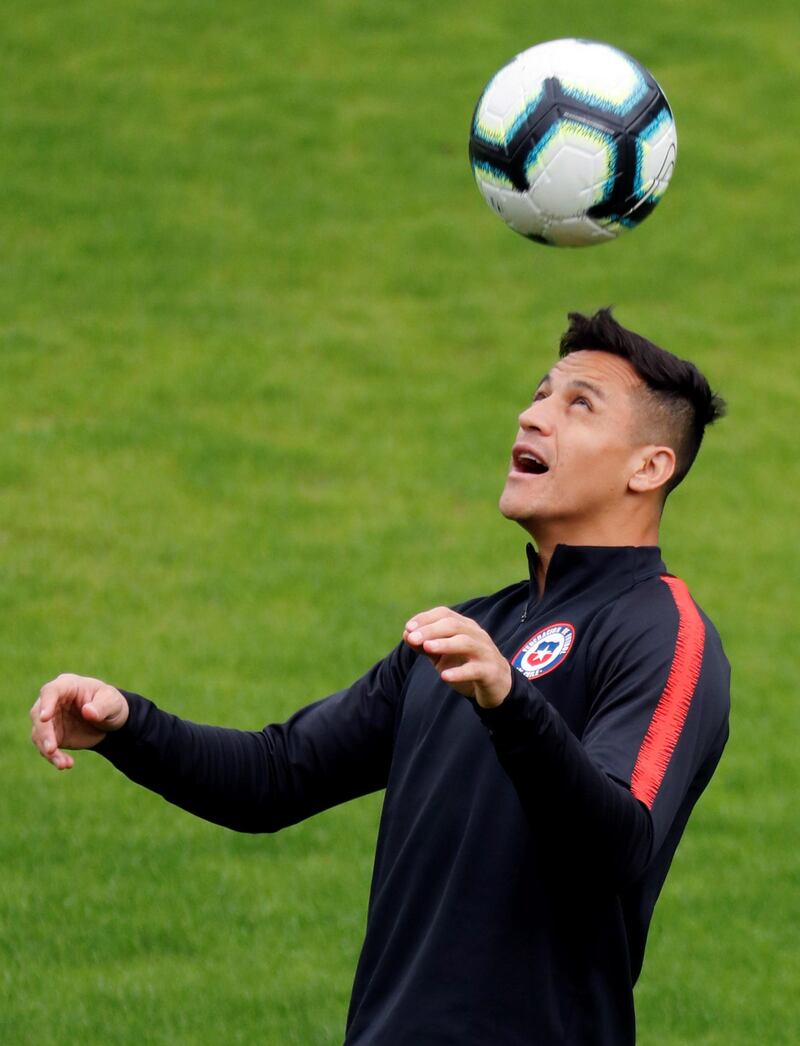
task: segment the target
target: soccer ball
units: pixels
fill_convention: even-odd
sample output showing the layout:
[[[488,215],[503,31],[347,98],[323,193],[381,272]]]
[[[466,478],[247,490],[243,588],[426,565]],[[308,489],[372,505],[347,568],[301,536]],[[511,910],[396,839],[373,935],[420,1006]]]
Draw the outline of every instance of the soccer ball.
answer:
[[[479,98],[472,120],[469,153],[474,176],[485,200],[513,230],[537,242],[560,246],[583,246],[610,240],[647,218],[665,192],[675,166],[677,142],[674,119],[664,93],[650,73],[630,56],[607,44],[587,40],[563,39],[539,44],[519,54],[492,78]]]

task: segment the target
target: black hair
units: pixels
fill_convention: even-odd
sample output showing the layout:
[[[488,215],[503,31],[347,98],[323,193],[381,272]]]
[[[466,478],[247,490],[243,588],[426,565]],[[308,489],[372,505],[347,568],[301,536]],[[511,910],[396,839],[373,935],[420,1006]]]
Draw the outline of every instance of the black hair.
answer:
[[[636,333],[621,326],[612,315],[610,306],[588,316],[575,312],[568,313],[569,326],[560,340],[560,358],[580,350],[600,350],[622,357],[629,362],[647,387],[651,407],[650,418],[660,424],[659,430],[676,453],[676,469],[665,489],[665,497],[678,485],[688,472],[698,453],[706,427],[726,413],[725,401],[712,391],[707,380],[694,364],[676,356]]]

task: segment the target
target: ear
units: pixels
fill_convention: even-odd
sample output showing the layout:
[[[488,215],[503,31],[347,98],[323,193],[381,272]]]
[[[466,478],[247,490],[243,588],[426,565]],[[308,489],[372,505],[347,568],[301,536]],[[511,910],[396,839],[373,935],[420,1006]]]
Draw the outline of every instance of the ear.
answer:
[[[675,453],[670,447],[650,445],[641,448],[637,458],[637,466],[628,481],[628,489],[636,493],[645,493],[657,490],[669,482],[675,471],[676,461]]]

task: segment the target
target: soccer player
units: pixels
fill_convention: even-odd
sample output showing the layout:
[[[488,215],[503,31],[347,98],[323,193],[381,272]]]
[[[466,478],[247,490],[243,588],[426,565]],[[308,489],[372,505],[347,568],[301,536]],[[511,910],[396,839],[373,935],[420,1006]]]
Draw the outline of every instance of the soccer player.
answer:
[[[706,429],[724,409],[696,368],[619,325],[607,309],[588,317],[572,313],[558,358],[523,411],[499,508],[530,534],[528,579],[458,607],[421,610],[407,622],[397,647],[353,685],[262,730],[249,732],[193,724],[166,713],[142,697],[89,677],[62,675],[44,686],[31,711],[34,744],[60,770],[74,765],[65,748],[93,748],[129,777],[196,815],[239,831],[270,833],[358,795],[385,788],[365,938],[355,978],[346,1032],[346,1046],[586,1046],[625,1046],[636,1040],[632,988],[640,971],[650,917],[690,813],[718,763],[728,733],[729,669],[717,633],[681,581],[667,572],[657,545],[664,500],[688,472]]]

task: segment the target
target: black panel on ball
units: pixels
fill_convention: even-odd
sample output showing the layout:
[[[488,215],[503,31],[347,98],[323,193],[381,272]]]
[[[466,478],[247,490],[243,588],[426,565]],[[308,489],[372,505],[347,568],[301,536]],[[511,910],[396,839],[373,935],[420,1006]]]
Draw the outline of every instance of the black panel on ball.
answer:
[[[557,78],[548,78],[544,84],[543,97],[506,146],[491,145],[471,131],[469,149],[471,161],[485,162],[504,174],[519,192],[526,192],[530,187],[525,174],[525,163],[531,151],[544,137],[555,123],[562,119],[572,119],[596,128],[615,137],[617,155],[611,192],[607,200],[586,210],[589,216],[600,219],[624,218],[633,210],[627,220],[636,225],[652,212],[657,201],[638,201],[635,195],[637,165],[636,136],[663,110],[671,111],[658,84],[644,67],[639,66],[648,88],[643,98],[628,114],[620,115],[602,106],[594,106],[574,98],[565,92]],[[475,114],[470,128],[475,127]]]

